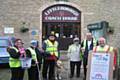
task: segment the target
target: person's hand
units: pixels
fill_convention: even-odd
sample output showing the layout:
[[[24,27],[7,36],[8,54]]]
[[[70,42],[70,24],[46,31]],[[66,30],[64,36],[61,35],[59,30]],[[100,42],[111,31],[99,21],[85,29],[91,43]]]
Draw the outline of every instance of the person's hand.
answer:
[[[45,52],[41,47],[39,50],[44,53]]]
[[[35,60],[35,64],[38,64],[40,62],[36,61]]]
[[[81,50],[84,54],[85,50],[84,47],[83,49],[82,47]]]
[[[85,67],[88,68],[88,65]]]
[[[115,66],[113,66],[113,72],[115,70]]]

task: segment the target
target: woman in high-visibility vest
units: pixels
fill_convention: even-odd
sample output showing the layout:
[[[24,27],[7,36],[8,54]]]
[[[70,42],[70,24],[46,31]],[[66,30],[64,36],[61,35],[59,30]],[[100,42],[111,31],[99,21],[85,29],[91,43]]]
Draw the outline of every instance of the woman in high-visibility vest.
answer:
[[[9,65],[11,70],[11,80],[23,80],[24,73],[24,69],[21,68],[21,63],[19,58],[21,57],[25,57],[26,55],[25,50],[23,46],[23,43],[21,39],[17,39],[16,38],[14,47],[8,47],[7,50],[10,55],[9,61]]]
[[[31,40],[30,44],[31,44],[29,48],[26,49],[26,54],[30,57],[32,58],[31,66],[28,70],[28,80],[39,80],[40,76],[39,78],[40,73],[39,75],[39,69],[37,57],[37,54],[40,54],[38,53],[36,53],[37,41],[35,40]]]

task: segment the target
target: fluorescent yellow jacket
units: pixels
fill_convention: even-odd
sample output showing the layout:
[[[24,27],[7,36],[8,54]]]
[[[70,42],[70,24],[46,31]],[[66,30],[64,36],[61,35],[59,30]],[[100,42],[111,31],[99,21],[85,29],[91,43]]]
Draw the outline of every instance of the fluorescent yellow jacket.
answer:
[[[114,48],[107,45],[103,46],[105,47],[97,46],[93,48],[93,52],[99,51],[98,52],[100,51],[101,53],[102,51],[107,52],[113,52],[114,54],[114,67],[116,64],[116,59],[117,61],[116,56],[114,50]]]
[[[9,64],[11,68],[14,68],[21,67],[21,63],[19,59],[17,59],[10,57],[9,60]],[[10,47],[13,49],[18,53],[18,49],[15,47]]]
[[[107,45],[103,46],[105,47],[98,46],[94,47],[93,50],[94,51],[102,51],[109,52],[107,51],[112,52],[113,51],[113,47],[111,47]]]
[[[46,52],[50,53],[50,54],[55,56],[58,57],[58,42],[56,41],[55,40],[54,44],[50,41],[49,40],[45,40],[46,46]]]
[[[35,50],[30,47],[27,49],[31,52],[32,58],[32,60],[37,61],[37,55],[35,51]]]
[[[97,41],[93,38],[93,47],[97,45]],[[83,45],[82,49],[83,47],[85,50],[86,46],[86,41],[88,40],[84,40]]]

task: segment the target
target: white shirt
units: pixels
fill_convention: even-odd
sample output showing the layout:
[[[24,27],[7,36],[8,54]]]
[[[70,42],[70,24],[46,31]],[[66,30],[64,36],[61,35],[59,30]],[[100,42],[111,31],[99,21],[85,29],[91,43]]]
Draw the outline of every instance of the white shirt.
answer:
[[[70,61],[80,61],[80,43],[78,46],[74,44],[73,44],[69,46],[68,51],[68,58],[70,58]]]
[[[92,42],[93,41],[88,41],[88,50],[90,50],[90,46]]]

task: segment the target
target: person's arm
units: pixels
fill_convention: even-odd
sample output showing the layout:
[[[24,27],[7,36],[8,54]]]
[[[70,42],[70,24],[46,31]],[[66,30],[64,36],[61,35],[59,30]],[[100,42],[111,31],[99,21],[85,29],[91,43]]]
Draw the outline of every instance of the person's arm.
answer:
[[[84,39],[81,44],[81,49],[83,55],[85,50],[84,45]]]
[[[17,51],[11,48],[7,48],[7,50],[11,57],[17,59],[20,57],[20,52],[15,52]]]
[[[50,56],[50,53],[48,52],[46,52],[46,48],[47,46],[45,42],[43,42],[42,47],[43,51],[44,49],[43,56],[45,57]]]
[[[31,52],[27,49],[26,50],[26,57],[32,58]]]
[[[42,63],[42,59],[43,55],[42,56],[43,53],[38,49],[40,48],[35,48],[35,51],[37,55],[37,59],[39,63]]]
[[[67,51],[68,53],[67,52],[67,57],[70,58],[71,51],[71,47],[70,45]]]
[[[81,45],[81,49],[84,45],[84,41],[82,41]]]
[[[116,67],[117,63],[117,52],[118,54],[117,49],[114,48],[113,50],[114,52],[114,67]]]

